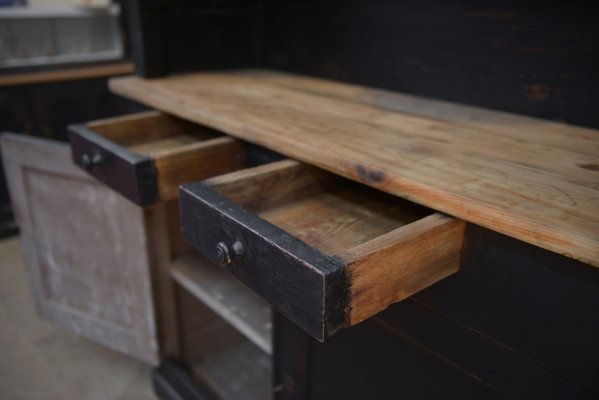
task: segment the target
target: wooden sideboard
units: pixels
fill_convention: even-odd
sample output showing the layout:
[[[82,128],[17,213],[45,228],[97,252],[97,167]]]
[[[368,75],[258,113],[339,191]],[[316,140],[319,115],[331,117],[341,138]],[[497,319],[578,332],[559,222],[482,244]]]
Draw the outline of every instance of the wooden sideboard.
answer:
[[[596,183],[591,166],[596,164],[596,131],[289,74],[254,71],[192,75],[189,92],[177,90],[186,76],[147,81],[129,77],[112,82],[112,88],[136,97],[161,110],[72,126],[72,156],[63,147],[10,136],[3,138],[3,152],[23,233],[39,307],[46,316],[107,345],[151,362],[163,360],[154,375],[158,394],[165,399],[173,396],[246,398],[395,398],[400,391],[410,397],[436,398],[447,393],[475,398],[591,398],[597,394],[599,305],[599,272],[596,267]],[[107,286],[102,270],[82,268],[76,260],[89,258],[89,265],[106,264],[107,253],[50,239],[74,234],[68,225],[35,222],[59,215],[53,207],[69,202],[71,213],[84,215],[96,198],[107,198],[106,218],[90,220],[90,232],[113,232],[115,223],[131,233],[128,241],[143,249],[110,256],[110,276],[125,287],[133,275],[118,266],[136,260],[135,272],[147,282],[138,299],[151,313],[107,303],[101,315],[144,314],[151,319],[129,325],[131,343],[117,342],[99,328],[106,322],[97,314],[70,316],[60,304],[76,301],[69,294],[82,288],[70,276]],[[425,173],[421,184],[413,180],[423,162],[435,162],[423,146],[430,145],[444,162],[443,173],[452,184],[439,198],[429,199],[435,188]],[[285,98],[311,96],[334,105],[304,112],[296,104],[267,96],[262,105],[253,85],[284,89]],[[479,178],[466,182],[463,194],[454,176],[464,165],[460,156],[491,157],[497,175],[485,175],[488,170],[466,170]],[[399,169],[392,164],[376,164],[377,148],[385,150],[379,154],[410,153],[412,162]],[[534,211],[536,227],[554,224],[547,232],[519,228],[522,210]],[[493,203],[502,199],[512,206],[486,215],[481,192]],[[462,207],[450,202],[439,211],[434,206],[452,193],[461,194]],[[541,162],[550,160],[554,150],[560,152],[562,171]],[[542,194],[559,188],[572,202]],[[322,129],[321,121],[339,121],[339,128]],[[572,232],[586,240],[556,241]],[[70,292],[51,289],[63,278]],[[343,106],[354,111],[354,101],[359,112],[342,117]],[[136,350],[147,335],[150,350]],[[123,246],[105,235],[104,246]],[[526,163],[527,153],[547,149]],[[488,132],[507,132],[511,142]],[[528,188],[525,192],[509,191],[506,185]],[[204,103],[208,91],[221,97]],[[174,198],[181,183],[180,210]],[[325,145],[333,134],[340,146]],[[120,208],[138,219],[119,217]],[[77,194],[97,190],[93,199]],[[296,127],[286,112],[302,120]],[[486,144],[474,154],[476,139]],[[403,171],[412,179],[402,187]],[[403,118],[421,123],[402,126]],[[87,175],[70,165],[69,156]],[[528,206],[514,206],[521,196]],[[513,238],[498,231],[513,230]],[[310,83],[327,91],[310,90]],[[438,212],[454,209],[454,216]],[[174,355],[188,366],[172,361]]]
[[[73,128],[74,161],[106,185],[141,206],[156,208],[180,195],[183,236],[190,244],[179,241],[178,212],[167,218],[171,249],[160,282],[167,282],[159,301],[171,306],[157,318],[159,332],[170,332],[158,340],[164,355],[177,355],[187,367],[163,356],[154,378],[161,398],[194,397],[305,399],[487,398],[584,399],[599,397],[599,227],[598,212],[599,136],[596,130],[561,122],[599,128],[593,108],[597,98],[597,7],[552,4],[544,8],[519,2],[501,2],[485,5],[432,2],[297,2],[293,0],[201,3],[150,1],[130,1],[132,52],[138,76],[111,81],[111,91],[157,110],[134,118],[83,124]],[[462,105],[457,102],[530,115],[526,116]],[[216,69],[220,72],[182,73],[195,69]],[[242,67],[278,70],[228,70]],[[407,220],[396,217],[407,209]]]
[[[331,216],[344,207],[341,200],[327,205],[318,196],[336,185],[323,184],[319,169],[285,161],[211,179],[201,184],[182,185],[181,202],[183,238],[269,301],[278,312],[275,319],[274,364],[275,398],[396,398],[399,392],[409,397],[434,398],[448,394],[471,398],[587,398],[597,396],[599,305],[599,186],[599,134],[595,130],[435,101],[331,81],[265,71],[236,71],[228,73],[201,73],[150,80],[122,78],[111,81],[111,89],[124,96],[303,161],[368,186],[451,215],[467,222],[465,236],[458,230],[446,237],[416,236],[414,247],[401,248],[389,237],[380,244],[358,245],[359,251],[344,249],[345,235],[359,237],[364,228],[356,224],[356,230]],[[431,272],[440,264],[434,256],[444,252],[453,237],[460,237],[459,270],[436,283],[414,268],[412,276],[402,274],[414,267],[413,250],[423,255],[424,271]],[[340,278],[333,264],[370,249],[362,270],[351,270]],[[368,210],[368,197],[351,198],[361,191],[359,184],[339,197]],[[364,322],[340,332],[365,305],[375,312],[363,314]],[[412,279],[427,283],[395,305]],[[321,271],[324,293],[304,277],[314,271]],[[368,285],[355,289],[365,273],[373,276]],[[307,321],[312,314],[320,315],[321,327]],[[397,198],[392,207],[400,209],[404,200]],[[340,303],[344,313],[333,313]],[[304,243],[321,250],[314,253]]]
[[[180,209],[163,221],[170,237],[159,283],[157,317],[163,363],[156,370],[157,393],[166,399],[178,395],[263,398],[271,392],[276,399],[395,398],[399,392],[411,397],[435,398],[447,393],[475,398],[585,398],[597,394],[597,328],[599,324],[599,272],[597,268],[596,170],[599,135],[593,130],[301,76],[265,71],[238,71],[227,73],[202,73],[146,81],[135,77],[112,80],[112,90],[160,110],[71,127],[73,162],[129,201],[154,208],[172,200],[180,183]],[[187,370],[167,356],[177,355],[205,385],[199,390]],[[178,237],[179,217],[185,245]],[[194,255],[189,244],[205,256]],[[274,308],[273,323],[267,303]],[[550,162],[557,153],[559,166]]]

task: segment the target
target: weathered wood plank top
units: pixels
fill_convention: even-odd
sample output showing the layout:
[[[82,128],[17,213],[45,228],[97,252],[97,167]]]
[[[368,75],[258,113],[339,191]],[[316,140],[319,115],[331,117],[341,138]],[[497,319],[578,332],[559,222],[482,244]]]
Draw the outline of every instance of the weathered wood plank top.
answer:
[[[111,79],[110,86],[113,92],[192,121],[203,124],[390,193],[547,249],[599,267],[599,131],[553,122],[462,106],[352,85],[267,71],[238,71],[218,73],[198,73],[151,80],[129,77]]]

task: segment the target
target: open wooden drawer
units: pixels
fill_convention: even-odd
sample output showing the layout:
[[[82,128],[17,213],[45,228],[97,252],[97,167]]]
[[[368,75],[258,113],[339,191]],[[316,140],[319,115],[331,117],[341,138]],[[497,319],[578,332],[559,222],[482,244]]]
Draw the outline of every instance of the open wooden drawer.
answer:
[[[164,201],[178,197],[178,186],[184,182],[195,181],[241,168],[244,162],[244,146],[237,140],[224,136],[213,130],[157,111],[150,111],[137,114],[94,121],[84,124],[73,125],[69,127],[72,152],[74,162],[99,180],[138,205],[144,206],[160,201]]]
[[[180,195],[182,237],[207,257],[224,267],[269,302],[285,316],[319,340],[323,340],[341,329],[358,323],[387,307],[435,283],[459,269],[464,231],[464,222],[341,178],[316,168],[291,160],[283,161],[222,175],[206,181],[183,185]]]

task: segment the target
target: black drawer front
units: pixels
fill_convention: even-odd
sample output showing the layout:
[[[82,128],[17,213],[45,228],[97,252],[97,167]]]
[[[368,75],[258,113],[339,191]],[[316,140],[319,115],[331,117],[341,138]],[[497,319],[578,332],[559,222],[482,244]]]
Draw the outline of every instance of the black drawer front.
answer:
[[[153,203],[157,200],[157,178],[152,157],[135,154],[97,134],[84,125],[69,125],[71,149],[74,163],[84,169],[90,174],[128,199],[142,207]]]
[[[284,315],[313,336],[322,340],[340,328],[346,326],[348,296],[345,265],[335,258],[327,256],[279,228],[220,195],[201,182],[182,186],[180,196],[181,229],[183,238],[202,254],[214,262],[222,265]],[[230,262],[223,256],[223,252],[228,252]],[[235,254],[236,247],[239,254]]]

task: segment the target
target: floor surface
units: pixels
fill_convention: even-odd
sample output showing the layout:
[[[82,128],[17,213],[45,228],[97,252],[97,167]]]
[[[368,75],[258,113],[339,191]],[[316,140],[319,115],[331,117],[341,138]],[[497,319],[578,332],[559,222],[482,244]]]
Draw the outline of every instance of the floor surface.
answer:
[[[150,366],[110,350],[53,325],[37,316],[29,289],[25,267],[21,255],[18,238],[0,240],[0,399],[10,399],[14,400],[29,399],[88,400],[155,399],[152,391],[150,377]]]

